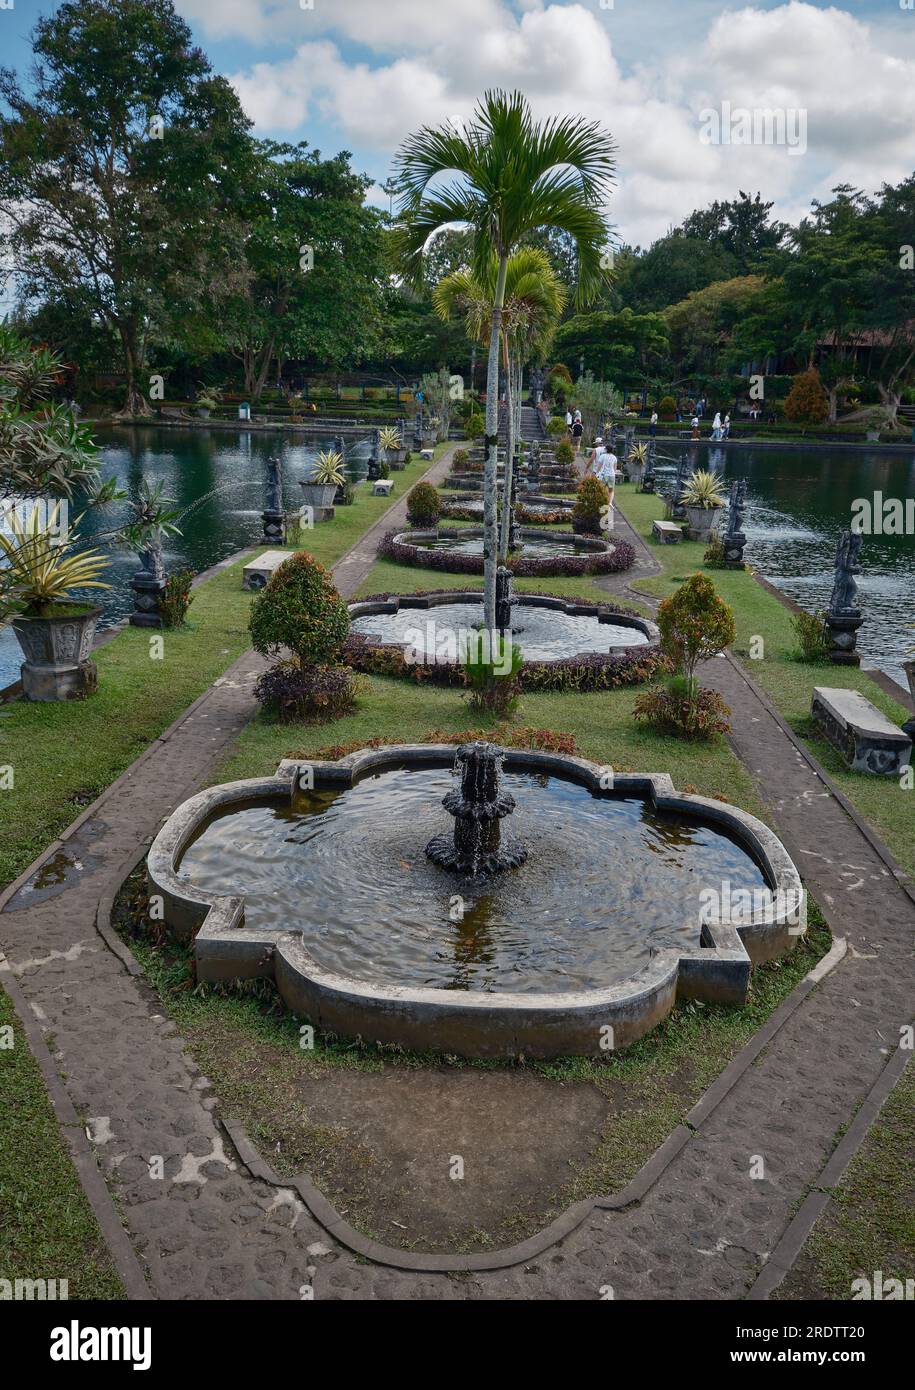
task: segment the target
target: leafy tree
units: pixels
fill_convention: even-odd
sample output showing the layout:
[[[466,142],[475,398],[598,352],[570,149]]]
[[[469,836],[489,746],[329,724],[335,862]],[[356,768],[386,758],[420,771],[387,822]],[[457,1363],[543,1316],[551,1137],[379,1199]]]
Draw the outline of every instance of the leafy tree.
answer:
[[[484,628],[495,632],[496,492],[498,356],[508,259],[526,235],[540,227],[551,226],[574,237],[578,258],[578,299],[583,302],[594,292],[601,279],[600,257],[606,234],[600,207],[614,170],[614,141],[595,124],[571,116],[535,123],[522,93],[489,92],[480,102],[466,131],[458,134],[452,126],[422,128],[401,147],[395,165],[404,196],[400,212],[400,247],[405,271],[416,280],[421,278],[423,249],[430,236],[446,224],[457,223],[471,228],[473,236],[472,268],[482,278],[495,254],[499,265],[492,305],[487,385],[487,457],[484,475]],[[443,173],[458,177],[443,188],[430,186]]]
[[[572,361],[584,358],[588,366],[601,375],[622,382],[640,381],[669,356],[670,334],[664,316],[656,313],[635,313],[629,307],[617,312],[600,309],[575,315],[563,323],[556,334],[556,349]]]
[[[829,401],[818,371],[814,367],[795,376],[792,387],[786,399],[784,408],[786,417],[791,421],[808,424],[820,423],[827,418],[829,411]]]
[[[683,372],[712,371],[727,348],[734,329],[753,308],[765,288],[764,277],[754,275],[719,281],[692,293],[684,300],[666,309],[663,316],[670,334],[674,357]]]
[[[737,259],[720,245],[676,231],[658,240],[645,253],[631,252],[616,259],[614,289],[621,307],[627,306],[638,312],[658,312],[715,281],[734,277],[739,269]]]
[[[256,402],[261,396],[273,360],[293,356],[330,368],[353,364],[370,355],[375,343],[375,325],[380,307],[384,266],[381,214],[363,205],[370,178],[352,172],[347,151],[325,160],[303,142],[293,145],[265,141],[258,144],[255,182],[247,206],[246,262],[249,273],[243,290],[218,310],[218,324],[233,355],[243,364],[245,392]]]
[[[708,209],[693,212],[683,223],[681,229],[686,237],[705,241],[718,246],[735,260],[738,275],[748,275],[763,268],[769,253],[777,251],[783,242],[787,229],[786,225],[770,219],[773,202],[763,202],[759,193],[752,197],[740,189],[738,199],[713,203]]]
[[[25,299],[65,297],[88,306],[119,344],[127,379],[125,410],[130,414],[148,413],[142,380],[150,337],[166,323],[176,324],[226,292],[240,263],[238,210],[249,170],[247,122],[231,84],[214,74],[169,0],[83,0],[62,5],[51,17],[40,19],[32,35],[36,61],[30,95],[22,90],[11,70],[0,70],[0,93],[10,111],[0,118],[0,204]]]

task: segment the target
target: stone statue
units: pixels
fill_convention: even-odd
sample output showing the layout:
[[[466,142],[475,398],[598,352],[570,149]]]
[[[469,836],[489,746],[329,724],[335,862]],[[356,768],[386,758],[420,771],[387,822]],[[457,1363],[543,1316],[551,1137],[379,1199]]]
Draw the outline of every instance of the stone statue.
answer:
[[[726,534],[730,537],[735,537],[741,532],[746,506],[746,479],[737,479],[732,482],[730,492],[728,525]]]
[[[837,545],[834,584],[828,610],[830,614],[845,615],[860,612],[855,602],[858,590],[854,576],[860,573],[860,557],[863,539],[861,533],[846,529],[842,531]]]
[[[730,489],[728,523],[726,532],[722,542],[725,566],[730,569],[744,569],[743,553],[747,539],[742,527],[746,506],[746,480],[737,479],[732,482]]]
[[[860,665],[860,655],[856,652],[857,631],[865,620],[856,602],[858,588],[854,576],[860,573],[860,559],[863,540],[863,534],[846,529],[842,531],[837,545],[834,583],[825,622],[831,644],[830,659],[834,664],[849,665]]]

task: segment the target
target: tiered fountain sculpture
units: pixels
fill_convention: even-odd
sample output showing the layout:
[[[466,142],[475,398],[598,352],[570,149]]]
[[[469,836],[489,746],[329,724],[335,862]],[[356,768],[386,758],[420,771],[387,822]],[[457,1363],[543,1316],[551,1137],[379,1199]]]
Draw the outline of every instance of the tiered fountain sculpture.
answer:
[[[461,773],[461,787],[448,792],[441,803],[455,819],[453,834],[436,835],[426,846],[427,857],[440,866],[471,877],[487,876],[521,865],[527,858],[527,848],[517,842],[502,843],[501,820],[515,810],[515,801],[511,794],[500,789],[499,772],[502,756],[497,748],[481,740],[459,747],[454,768]]]

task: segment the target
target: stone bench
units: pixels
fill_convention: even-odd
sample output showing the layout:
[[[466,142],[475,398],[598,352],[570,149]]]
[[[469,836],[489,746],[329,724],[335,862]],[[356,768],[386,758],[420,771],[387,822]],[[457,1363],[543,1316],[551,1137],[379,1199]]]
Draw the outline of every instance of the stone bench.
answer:
[[[421,459],[431,461],[434,457],[434,448],[423,448],[419,451]]]
[[[878,775],[896,776],[911,763],[912,741],[861,693],[853,689],[841,688],[814,687],[811,705],[811,715],[829,741],[839,750],[850,767],[855,770]]]
[[[664,520],[654,520],[652,524],[652,538],[665,544],[678,543],[682,541],[683,535],[682,528],[676,522]]]
[[[244,566],[243,571],[243,588],[250,590],[262,589],[266,584],[280,565],[289,558],[290,552],[277,550],[268,550]]]
[[[377,495],[390,496],[394,485],[393,480],[383,479],[377,479],[373,485],[373,495]]]

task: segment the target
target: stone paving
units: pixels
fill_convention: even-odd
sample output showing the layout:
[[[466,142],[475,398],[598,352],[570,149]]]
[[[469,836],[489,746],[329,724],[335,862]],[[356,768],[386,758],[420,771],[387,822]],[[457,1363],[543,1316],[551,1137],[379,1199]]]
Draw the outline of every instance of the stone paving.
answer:
[[[141,976],[131,972],[96,929],[96,915],[174,806],[206,781],[215,761],[250,716],[259,660],[248,652],[47,852],[64,866],[63,882],[45,888],[35,872],[0,896],[0,966],[11,972],[45,1036],[119,1208],[154,1299],[566,1299],[629,1298],[741,1298],[789,1223],[793,1208],[817,1180],[834,1144],[898,1044],[900,1027],[911,1019],[914,903],[733,662],[720,660],[707,673],[735,710],[735,744],[836,934],[848,938],[849,954],[807,997],[639,1202],[622,1211],[594,1209],[574,1232],[529,1263],[485,1274],[416,1273],[358,1260],[315,1221],[294,1191],[251,1176],[219,1124],[217,1100]],[[348,594],[368,571],[380,533],[401,521],[402,501],[335,569]],[[433,480],[447,468],[447,455],[431,470]]]

